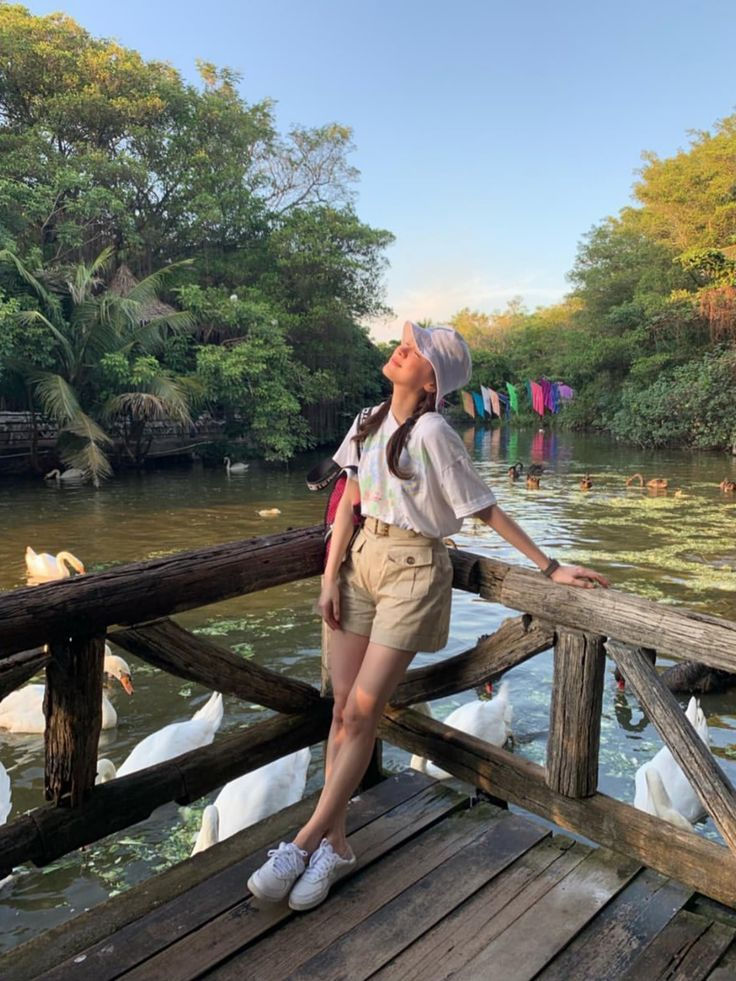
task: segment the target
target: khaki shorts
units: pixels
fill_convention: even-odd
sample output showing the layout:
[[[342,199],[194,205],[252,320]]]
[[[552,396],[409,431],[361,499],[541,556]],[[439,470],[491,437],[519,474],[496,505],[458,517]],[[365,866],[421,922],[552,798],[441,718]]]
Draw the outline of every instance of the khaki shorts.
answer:
[[[406,651],[434,652],[446,646],[449,634],[453,569],[446,547],[442,541],[367,517],[340,569],[340,625],[344,630],[368,637],[375,643]]]

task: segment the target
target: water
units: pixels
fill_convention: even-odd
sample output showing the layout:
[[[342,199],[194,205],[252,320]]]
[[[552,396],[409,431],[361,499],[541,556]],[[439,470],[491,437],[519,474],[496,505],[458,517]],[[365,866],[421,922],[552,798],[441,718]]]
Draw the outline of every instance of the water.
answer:
[[[466,429],[462,436],[481,473],[495,489],[500,503],[546,551],[563,561],[586,562],[608,575],[615,586],[657,600],[736,619],[736,500],[723,497],[717,485],[726,475],[736,479],[736,460],[714,454],[638,451],[601,437]],[[72,550],[90,571],[197,547],[320,522],[325,496],[305,491],[304,475],[317,458],[306,455],[289,469],[252,465],[246,476],[227,476],[223,470],[172,470],[120,476],[97,491],[89,487],[65,488],[25,480],[0,485],[0,590],[25,584],[24,551],[28,543],[38,551]],[[23,868],[10,894],[0,898],[0,950],[15,945],[188,856],[206,799],[186,809],[167,804],[146,821],[42,869]],[[283,586],[177,616],[178,622],[278,671],[318,685],[320,628],[311,610],[317,586],[314,580]],[[189,718],[208,696],[206,689],[158,671],[128,655],[136,693],[128,698],[119,686],[108,692],[120,716],[117,728],[102,734],[100,753],[119,764],[142,737],[168,723]],[[609,663],[604,696],[600,776],[600,789],[622,800],[633,800],[633,772],[662,745],[631,694],[617,694]],[[552,670],[549,651],[509,671],[518,752],[539,763],[544,763]],[[0,759],[11,775],[14,816],[43,803],[43,749],[41,736],[18,736],[0,730]],[[454,596],[451,641],[443,653],[416,656],[415,667],[464,650],[514,613],[459,591]],[[727,694],[703,696],[714,750],[731,779],[736,782],[736,688]],[[463,547],[504,560],[521,561],[521,557],[483,525],[469,520],[455,540]],[[240,729],[269,716],[269,711],[226,696],[223,733]],[[547,465],[538,492],[507,481],[506,467],[517,459]],[[671,492],[658,496],[625,486],[625,478],[635,472],[669,479]],[[432,711],[441,719],[473,693],[435,701]],[[321,780],[319,748],[314,748],[307,789],[317,789]],[[406,766],[407,754],[386,746],[385,763],[390,770]],[[589,471],[594,487],[588,494],[578,490],[579,477]],[[709,819],[697,831],[718,840],[718,833]],[[281,515],[262,519],[257,510],[279,507]],[[674,497],[676,486],[687,496]]]

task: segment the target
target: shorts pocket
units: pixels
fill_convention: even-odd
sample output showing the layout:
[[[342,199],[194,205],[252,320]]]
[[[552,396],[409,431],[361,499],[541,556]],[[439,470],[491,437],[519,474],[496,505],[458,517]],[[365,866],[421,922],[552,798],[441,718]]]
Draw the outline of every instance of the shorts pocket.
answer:
[[[434,561],[432,546],[405,546],[391,548],[387,551],[384,572],[383,592],[390,596],[402,599],[420,598],[426,596],[431,586]]]

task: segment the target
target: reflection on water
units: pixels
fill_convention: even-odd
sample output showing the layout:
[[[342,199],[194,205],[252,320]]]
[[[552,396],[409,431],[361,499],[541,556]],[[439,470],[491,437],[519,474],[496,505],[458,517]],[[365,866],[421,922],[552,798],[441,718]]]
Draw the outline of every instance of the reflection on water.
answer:
[[[609,575],[615,586],[658,600],[736,618],[736,500],[723,497],[717,485],[724,476],[736,477],[736,461],[718,455],[639,451],[598,438],[505,428],[491,430],[467,428],[461,434],[481,473],[495,489],[500,502],[545,550],[564,561],[587,562]],[[65,548],[80,556],[89,571],[196,547],[321,522],[325,496],[307,493],[303,478],[315,458],[306,456],[289,469],[252,466],[245,475],[228,477],[224,470],[165,471],[120,476],[98,491],[87,487],[66,488],[37,482],[4,482],[0,487],[0,590],[24,584],[24,547],[55,553]],[[163,806],[148,820],[41,870],[24,868],[11,894],[0,899],[0,949],[18,943],[185,857],[190,852],[206,800],[189,807]],[[318,684],[320,627],[311,610],[317,583],[307,580],[178,615],[181,625],[214,638],[246,658]],[[135,694],[128,698],[117,685],[109,694],[119,715],[118,728],[101,736],[101,753],[119,764],[142,737],[168,723],[189,718],[208,696],[204,688],[158,671],[127,655],[134,673]],[[625,800],[633,800],[633,773],[661,744],[632,694],[617,692],[610,667],[607,675],[603,709],[600,784],[603,791]],[[546,652],[509,672],[518,753],[544,763],[552,672],[552,655]],[[9,771],[13,787],[13,816],[43,803],[43,737],[0,734],[0,759]],[[444,653],[416,656],[417,667],[464,649],[513,613],[460,592],[455,594],[450,642]],[[703,697],[714,749],[732,779],[736,781],[736,691]],[[467,520],[457,543],[486,555],[520,562],[520,557],[482,524]],[[226,696],[223,731],[236,731],[270,715],[269,711]],[[660,495],[625,487],[625,478],[638,471],[648,477],[665,477],[686,496]],[[544,465],[540,490],[527,490],[523,480],[510,484],[505,470],[519,459]],[[441,719],[473,693],[438,701],[432,710]],[[320,747],[315,747],[307,790],[315,789],[320,783]],[[389,769],[406,765],[406,754],[387,746],[386,762]],[[592,476],[593,490],[581,493],[577,484],[585,472]],[[256,512],[276,507],[283,513],[267,520]],[[709,820],[698,830],[712,837],[718,836]]]

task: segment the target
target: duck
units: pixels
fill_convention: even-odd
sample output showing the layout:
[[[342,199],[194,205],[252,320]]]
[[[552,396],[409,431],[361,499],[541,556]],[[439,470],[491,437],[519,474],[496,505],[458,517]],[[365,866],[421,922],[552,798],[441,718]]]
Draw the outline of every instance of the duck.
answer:
[[[232,465],[230,457],[225,456],[223,461],[226,466],[226,470],[228,474],[233,473],[245,473],[249,468],[249,464],[239,462]]]
[[[659,678],[670,691],[682,693],[710,693],[724,691],[736,684],[736,675],[721,669],[713,668],[693,660],[684,660],[670,666],[660,673]],[[652,665],[656,664],[657,654],[655,648],[637,647],[610,640],[605,644],[611,654],[617,645],[632,650],[638,650],[644,654]],[[613,672],[619,691],[625,690],[625,681],[617,666]]]
[[[665,478],[653,478],[645,482],[648,489],[659,490],[665,490],[668,486],[668,480]],[[626,479],[626,485],[627,487],[631,486],[634,481],[639,480],[639,488],[646,485],[643,477],[639,472]]]
[[[85,574],[85,568],[82,562],[69,551],[61,551],[54,556],[48,553],[36,553],[30,545],[26,547],[25,557],[28,585],[37,585],[48,582],[69,578],[73,569],[77,574]]]
[[[683,830],[692,831],[692,824],[672,806],[672,802],[667,792],[658,770],[649,766],[645,771],[645,779],[650,802],[653,808],[652,812],[661,819]]]
[[[651,797],[646,775],[648,769],[656,770],[663,784],[672,808],[691,824],[706,816],[706,812],[684,773],[676,762],[669,749],[665,744],[651,760],[641,765],[635,775],[635,794],[634,807],[651,814],[656,814],[655,805]],[[686,716],[705,745],[709,747],[709,735],[707,721],[698,700],[692,695],[685,712]]]
[[[96,783],[103,783],[115,778],[127,775],[168,760],[195,749],[210,745],[222,722],[224,713],[223,700],[221,693],[213,692],[207,702],[189,720],[170,724],[150,734],[134,747],[119,769],[108,759],[98,759]]]
[[[303,795],[311,756],[310,748],[306,747],[298,751],[271,762],[226,784],[219,793],[212,805],[208,805],[203,812],[201,824],[192,855],[202,851],[286,807],[299,801]]]
[[[279,515],[282,513],[280,509],[276,508],[272,508],[268,509],[262,509],[257,511],[257,514],[261,517],[274,517]]]
[[[685,498],[689,496],[682,490],[683,489],[679,487],[675,489],[674,493],[674,497],[679,498]]]
[[[521,461],[517,461],[514,465],[510,466],[507,471],[507,474],[510,480],[515,481],[518,479],[523,472],[524,466]]]
[[[77,483],[84,482],[87,476],[87,472],[79,468],[70,468],[62,472],[57,467],[43,476],[45,480],[55,479],[57,483],[60,482],[72,482]]]
[[[45,684],[29,684],[9,694],[0,701],[0,728],[15,733],[44,734],[46,723],[43,707],[45,692]],[[118,680],[123,688],[129,695],[133,693],[130,668],[123,658],[113,654],[106,643],[103,667],[104,673]],[[102,729],[111,729],[117,726],[117,712],[103,691],[102,698]]]
[[[736,493],[736,481],[725,478],[719,483],[719,489],[724,493],[731,494]]]
[[[491,700],[488,696],[489,688],[481,685],[475,692],[479,697],[458,707],[443,721],[447,725],[499,747],[504,746],[512,737],[512,706],[509,699],[509,684],[505,681],[499,686],[498,693]],[[439,780],[449,779],[452,775],[441,769],[431,762],[417,755],[413,755],[410,762],[412,768]],[[432,717],[431,711],[425,702],[414,707],[419,711]]]
[[[592,480],[589,475],[585,474],[580,480],[579,486],[582,491],[589,491],[592,487]]]

